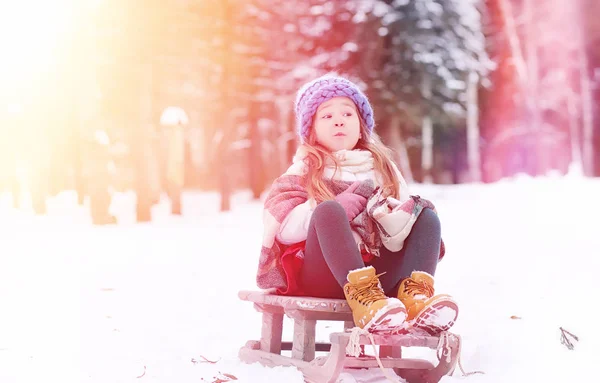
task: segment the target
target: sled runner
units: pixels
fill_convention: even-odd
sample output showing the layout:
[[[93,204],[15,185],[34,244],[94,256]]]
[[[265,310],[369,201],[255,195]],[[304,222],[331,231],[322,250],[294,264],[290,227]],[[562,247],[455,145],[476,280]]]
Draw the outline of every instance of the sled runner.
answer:
[[[238,295],[241,300],[253,302],[256,310],[262,313],[261,340],[250,340],[239,350],[239,358],[246,363],[258,362],[266,367],[283,366],[295,366],[303,373],[305,380],[310,383],[334,383],[344,368],[371,368],[381,366],[376,358],[362,353],[357,357],[347,355],[347,347],[353,335],[360,346],[375,344],[379,349],[379,357],[382,367],[393,368],[395,373],[410,383],[436,383],[445,375],[453,373],[460,351],[460,337],[445,331],[438,336],[420,335],[409,333],[397,335],[387,334],[373,334],[369,335],[350,332],[354,327],[351,311],[345,300],[284,296],[258,291],[240,291]],[[318,320],[337,321],[344,321],[344,332],[335,332],[330,334],[330,343],[315,343],[315,329]],[[435,365],[428,360],[402,358],[402,347],[426,347],[437,350],[439,362]],[[284,314],[294,321],[293,341],[282,341],[283,319]],[[328,352],[328,356],[315,358],[315,352]],[[280,354],[283,350],[291,351],[291,357]]]

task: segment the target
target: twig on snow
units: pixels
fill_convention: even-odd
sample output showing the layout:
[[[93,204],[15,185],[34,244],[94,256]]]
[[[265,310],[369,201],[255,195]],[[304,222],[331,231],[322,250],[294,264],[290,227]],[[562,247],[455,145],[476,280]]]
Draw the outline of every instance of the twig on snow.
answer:
[[[142,375],[136,377],[137,379],[138,377],[138,379],[143,377],[144,375],[145,377],[146,371],[146,367],[144,364],[143,368],[144,366],[144,370],[142,374]]]
[[[574,345],[572,341],[573,340],[577,342],[579,339],[577,336],[566,330],[562,327],[558,327],[561,331],[561,343],[566,346],[569,350],[573,350],[574,349]]]
[[[218,372],[222,375],[224,376],[224,378],[218,377],[213,377],[217,379],[212,382],[210,383],[224,383],[236,380],[239,380],[235,376],[230,374]]]
[[[191,362],[194,364],[201,363],[205,363],[216,364],[218,361],[219,360],[215,361],[209,360],[205,357],[201,355],[199,357],[203,359],[203,361],[199,361],[193,358],[192,357]]]

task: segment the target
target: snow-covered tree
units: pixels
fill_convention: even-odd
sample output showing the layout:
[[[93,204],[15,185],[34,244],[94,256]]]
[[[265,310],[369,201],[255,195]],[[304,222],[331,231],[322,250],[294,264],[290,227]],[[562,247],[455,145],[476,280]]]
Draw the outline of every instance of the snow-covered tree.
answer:
[[[468,104],[467,93],[467,79],[476,76],[478,85],[480,77],[485,77],[493,65],[487,57],[478,2],[474,0],[463,1],[455,0],[389,0],[361,2],[357,3],[357,10],[369,16],[362,19],[377,18],[380,24],[375,33],[384,38],[381,46],[372,47],[379,50],[380,71],[372,85],[389,101],[391,108],[401,110],[407,115],[421,121],[423,150],[422,165],[425,177],[429,177],[433,161],[433,122],[463,116]],[[478,150],[472,150],[472,166],[479,166]],[[478,147],[478,134],[474,134],[471,143]],[[471,118],[470,128],[477,130],[477,122]]]

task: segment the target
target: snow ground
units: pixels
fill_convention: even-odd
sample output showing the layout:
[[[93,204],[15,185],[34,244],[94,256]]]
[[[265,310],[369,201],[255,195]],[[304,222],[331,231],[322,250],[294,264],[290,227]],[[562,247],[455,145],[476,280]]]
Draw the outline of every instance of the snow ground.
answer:
[[[101,383],[212,382],[226,373],[236,376],[239,382],[302,382],[301,374],[293,368],[269,368],[241,363],[237,358],[238,349],[249,339],[259,339],[260,317],[249,303],[237,300],[238,289],[255,289],[254,278],[262,234],[260,201],[251,202],[247,192],[236,195],[233,212],[218,214],[218,197],[211,193],[189,193],[184,196],[184,217],[170,217],[166,200],[154,209],[154,222],[134,225],[132,195],[125,194],[115,197],[113,207],[119,218],[119,226],[93,227],[84,209],[75,206],[73,193],[63,193],[51,201],[48,216],[39,217],[9,208],[7,195],[0,197],[0,383],[52,381]],[[600,179],[519,177],[490,185],[414,186],[412,191],[437,203],[448,253],[438,268],[435,290],[456,296],[462,311],[453,331],[463,337],[462,364],[467,371],[482,370],[485,374],[462,377],[459,371],[441,382],[465,381],[470,383],[592,381],[597,374],[593,368],[600,358],[596,292],[600,292],[596,278],[600,267],[600,201]],[[339,382],[386,382],[380,370],[344,372]],[[580,338],[572,352],[560,343],[560,325]],[[341,330],[333,323],[323,323],[316,334],[320,340],[327,340],[329,332]],[[433,359],[432,351],[417,349],[409,353]],[[291,321],[285,320],[284,336],[291,339]],[[203,357],[218,363],[202,363]]]

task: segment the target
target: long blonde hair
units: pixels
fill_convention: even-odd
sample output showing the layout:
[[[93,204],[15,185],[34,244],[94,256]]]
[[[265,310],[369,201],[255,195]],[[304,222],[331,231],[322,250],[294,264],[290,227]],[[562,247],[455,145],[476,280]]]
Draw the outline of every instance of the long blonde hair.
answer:
[[[307,189],[309,196],[313,198],[318,202],[334,199],[335,195],[330,189],[323,178],[323,174],[327,163],[326,159],[330,159],[335,165],[335,172],[339,167],[339,163],[329,150],[318,143],[317,142],[315,130],[311,127],[309,135],[303,146],[307,153],[306,162],[308,170],[306,175]],[[391,162],[391,150],[383,144],[379,137],[373,132],[370,134],[362,118],[359,115],[360,125],[360,137],[354,149],[366,150],[372,153],[374,161],[374,169],[382,178],[382,186],[384,196],[392,196],[398,199],[400,189],[399,180]]]

